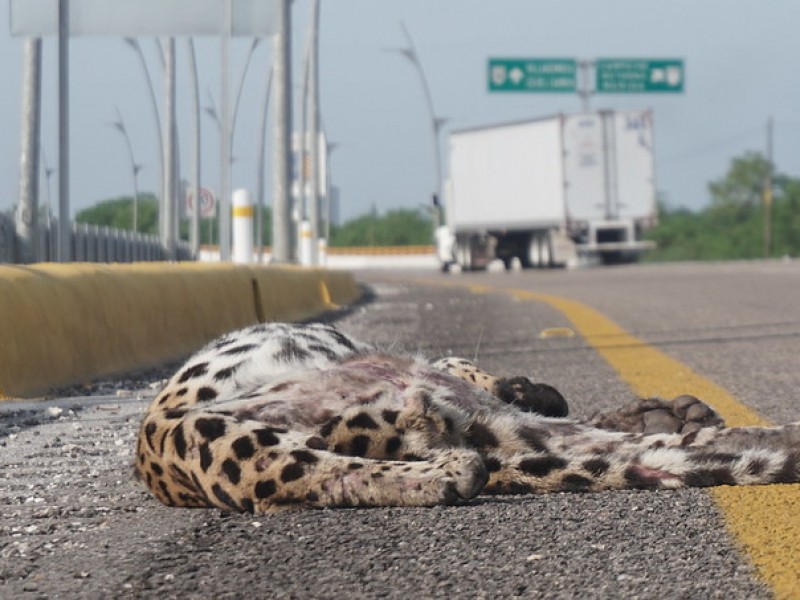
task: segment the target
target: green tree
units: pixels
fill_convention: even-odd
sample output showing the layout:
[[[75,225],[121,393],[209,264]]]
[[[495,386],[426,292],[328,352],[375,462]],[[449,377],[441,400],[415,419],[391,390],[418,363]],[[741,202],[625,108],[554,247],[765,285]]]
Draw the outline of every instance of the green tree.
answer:
[[[709,183],[711,205],[696,213],[683,209],[674,210],[661,205],[659,225],[647,235],[658,244],[658,248],[644,258],[651,261],[676,260],[720,260],[757,258],[763,255],[764,210],[763,199],[764,182],[770,171],[770,164],[762,154],[749,152],[742,156],[734,158],[725,176]],[[772,173],[774,198],[771,213],[772,233],[771,256],[800,255],[800,181],[779,173]]]
[[[769,161],[759,152],[746,152],[743,156],[734,158],[728,171],[721,179],[710,182],[708,186],[712,207],[737,207],[758,208],[761,203],[764,183],[770,171]]]
[[[645,255],[645,260],[652,261],[676,261],[695,260],[701,258],[705,252],[702,246],[704,225],[702,217],[686,209],[670,209],[667,205],[662,203],[659,209],[659,225],[648,233],[648,238],[656,242],[657,249]]]
[[[76,222],[96,225],[107,226],[123,230],[133,230],[133,198],[129,196],[123,196],[103,201],[76,214]],[[153,234],[157,233],[158,213],[158,199],[150,193],[139,194],[138,211],[138,231],[142,233]]]
[[[132,230],[133,214],[133,198],[128,195],[99,202],[93,206],[78,212],[75,220],[80,223],[111,227],[123,230]],[[138,229],[140,233],[153,234],[158,234],[158,199],[152,193],[145,193],[139,195],[138,214]],[[200,226],[200,239],[203,244],[218,244],[218,220],[216,216],[210,219],[201,219]],[[271,243],[272,227],[271,208],[266,206],[263,215],[263,241],[266,246]],[[189,240],[189,233],[190,223],[189,219],[183,219],[179,225],[180,239]]]
[[[333,227],[331,233],[331,247],[367,246],[414,245],[432,243],[432,223],[429,217],[417,210],[403,209],[392,210],[385,215],[380,217],[374,209],[369,213],[350,221],[339,227]]]
[[[790,256],[795,257],[800,256],[800,180],[792,178],[782,178],[780,188],[780,193],[773,202],[772,211],[772,246],[771,250],[772,256]]]

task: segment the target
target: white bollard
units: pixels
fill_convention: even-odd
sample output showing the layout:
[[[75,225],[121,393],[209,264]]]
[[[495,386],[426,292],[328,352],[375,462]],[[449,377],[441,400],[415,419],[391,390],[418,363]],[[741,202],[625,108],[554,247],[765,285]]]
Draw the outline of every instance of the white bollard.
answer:
[[[312,234],[311,225],[309,221],[305,220],[300,223],[299,241],[299,260],[301,265],[306,266],[310,266],[312,262],[312,245],[313,241]]]
[[[318,251],[317,255],[318,257],[318,266],[325,267],[327,263],[327,240],[324,238],[318,238]]]
[[[252,262],[253,256],[253,223],[254,209],[250,199],[249,192],[245,189],[238,189],[233,192],[232,197],[233,227],[233,262],[239,264],[246,264]]]

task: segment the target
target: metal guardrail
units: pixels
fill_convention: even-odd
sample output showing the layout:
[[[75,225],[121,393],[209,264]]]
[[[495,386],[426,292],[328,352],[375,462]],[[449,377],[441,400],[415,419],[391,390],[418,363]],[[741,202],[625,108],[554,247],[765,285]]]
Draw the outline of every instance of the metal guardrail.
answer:
[[[12,217],[4,213],[0,213],[0,263],[7,263],[14,262],[15,250],[15,230],[14,221]]]
[[[165,260],[164,250],[157,236],[142,234],[101,226],[73,223],[72,232],[72,253],[75,262],[95,262],[100,263],[121,262],[158,261]],[[435,253],[435,247],[430,245],[371,247],[327,247],[328,256],[372,256],[431,255]],[[12,214],[0,213],[0,263],[18,263],[19,245],[17,239],[14,218]],[[49,222],[41,224],[38,237],[37,262],[56,262],[58,249],[58,221],[54,219]],[[189,243],[181,240],[176,247],[177,260],[194,260]],[[200,251],[217,252],[217,246],[202,246]],[[271,248],[265,247],[264,251],[269,255]]]
[[[75,262],[111,263],[122,263],[166,260],[165,252],[157,235],[139,233],[102,226],[73,223],[71,233],[72,256]],[[13,216],[0,212],[0,263],[18,263],[19,248]],[[58,258],[58,220],[53,220],[40,226],[37,238],[37,262],[56,262]],[[178,242],[176,249],[176,260],[193,260],[189,242]]]

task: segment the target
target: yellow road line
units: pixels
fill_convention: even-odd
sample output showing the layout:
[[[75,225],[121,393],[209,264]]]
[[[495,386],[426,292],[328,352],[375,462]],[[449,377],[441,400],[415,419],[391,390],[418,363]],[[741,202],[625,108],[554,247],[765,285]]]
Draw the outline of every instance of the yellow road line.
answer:
[[[597,311],[577,301],[557,296],[507,288],[509,295],[519,300],[545,303],[562,313],[572,324],[577,332],[616,370],[620,377],[640,396],[659,396],[669,398],[685,393],[696,395],[713,406],[730,426],[767,426],[771,423],[741,403],[723,388],[694,372],[691,368],[643,342]],[[723,513],[727,526],[756,566],[762,579],[771,587],[777,598],[800,598],[800,484],[762,486],[716,487],[710,491]],[[497,293],[497,288],[475,284],[450,283],[444,284],[467,288],[476,293]],[[420,283],[434,283],[429,280]]]
[[[694,394],[711,404],[731,426],[764,426],[770,423],[741,403],[724,389],[694,372],[691,368],[632,336],[618,325],[595,310],[574,300],[521,290],[510,290],[511,295],[517,299],[543,302],[557,309],[569,319],[575,328],[599,354],[605,358],[637,395],[671,397],[686,393]],[[768,583],[779,598],[800,598],[800,484],[746,487],[719,487],[712,490],[713,496],[724,513],[727,525],[749,554],[764,580]],[[490,288],[471,286],[474,292],[489,292]]]

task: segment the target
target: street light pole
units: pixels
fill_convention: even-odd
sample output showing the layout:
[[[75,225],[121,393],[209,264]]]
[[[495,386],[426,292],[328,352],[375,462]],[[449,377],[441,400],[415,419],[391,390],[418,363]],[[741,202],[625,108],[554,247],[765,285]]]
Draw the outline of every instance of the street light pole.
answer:
[[[164,143],[158,100],[154,88],[153,82],[142,49],[136,38],[124,38],[124,40],[136,53],[143,71],[149,94],[151,107],[155,122],[157,137],[159,162],[161,170],[161,179],[162,185],[160,203],[162,208],[168,193],[164,187],[165,171],[165,165]],[[163,207],[159,212],[159,220],[164,220]]]
[[[253,55],[257,47],[261,43],[261,38],[254,38],[251,44],[240,75],[237,87],[237,91],[233,107],[231,121],[232,126],[230,134],[231,138],[231,147],[233,150],[233,145],[235,134],[237,120],[243,88]]]
[[[193,38],[189,37],[186,41],[190,66],[190,76],[192,89],[193,111],[194,152],[193,163],[193,187],[194,209],[192,215],[190,229],[190,242],[192,255],[195,260],[199,260],[200,234],[201,184],[201,129],[199,83],[195,48]]]
[[[250,48],[237,84],[237,89],[236,98],[234,102],[231,119],[232,125],[230,132],[231,153],[233,150],[233,145],[235,136],[236,124],[243,88],[252,58],[255,50],[260,42],[260,38],[255,38]],[[222,133],[222,122],[220,116],[217,112],[213,97],[209,89],[207,92],[210,105],[203,107],[204,111],[215,123]],[[231,155],[231,163],[235,163],[235,157]]]
[[[123,135],[126,145],[131,165],[134,192],[133,201],[132,230],[138,234],[138,208],[139,202],[138,179],[138,174],[142,167],[142,165],[136,163],[131,141],[122,116],[118,108],[115,108],[118,119],[110,124]]]
[[[44,261],[54,260],[55,258],[52,246],[53,241],[52,228],[52,214],[51,191],[51,178],[56,172],[55,168],[49,167],[44,148],[40,146],[41,152],[41,160],[42,172],[44,176],[45,188],[44,207],[45,205],[45,228],[48,233],[45,237],[50,241],[43,254],[40,258]]]
[[[220,261],[230,261],[231,254],[231,129],[230,84],[230,60],[232,29],[232,0],[223,0],[222,5],[222,24],[220,53],[221,75],[221,82],[220,103],[221,107],[220,122],[221,135],[220,140],[220,202],[219,225],[219,243]]]
[[[69,29],[68,0],[58,0],[58,141],[58,180],[59,202],[58,262],[68,262],[72,261],[71,242],[69,183],[69,77],[68,73],[69,59]]]
[[[155,91],[151,75],[142,49],[136,38],[129,38],[124,38],[124,40],[136,53],[142,68],[149,94],[150,102],[156,128],[158,143],[160,162],[163,171],[164,159],[163,154],[164,148],[160,112],[158,106],[158,100]]]
[[[274,262],[281,263],[289,262],[291,254],[290,220],[291,144],[291,36],[291,0],[277,0],[277,18],[278,28],[273,40],[274,47],[273,55],[274,83],[275,87],[274,106],[273,147],[274,151],[273,170],[273,215],[272,258]]]
[[[20,150],[20,175],[19,198],[16,213],[16,230],[20,245],[16,258],[17,262],[26,263],[36,262],[38,255],[38,213],[41,92],[41,52],[42,44],[40,38],[29,38],[25,44],[23,64],[24,74],[22,96],[22,130]]]
[[[230,201],[226,210],[223,199],[226,193],[224,189],[228,188],[227,194],[230,195],[232,166],[234,162],[233,149],[237,118],[244,84],[254,52],[260,42],[260,38],[255,38],[251,44],[245,63],[238,81],[237,91],[232,110],[230,106],[230,40],[226,42],[223,34],[222,65],[221,111],[218,115],[211,93],[208,91],[209,101],[209,106],[204,107],[204,111],[216,124],[219,130],[221,145],[221,163],[227,163],[227,168],[221,168],[220,196],[221,216],[219,222],[220,260],[228,260],[230,252],[230,214],[226,225],[222,215],[231,211]],[[223,257],[222,240],[227,234],[228,258]]]
[[[421,82],[431,122],[433,141],[435,176],[435,188],[432,199],[433,203],[434,230],[438,227],[441,219],[440,208],[443,188],[440,143],[440,131],[447,121],[447,118],[437,117],[435,113],[429,85],[412,38],[405,24],[400,23],[409,47],[393,49],[402,55],[415,67]]]
[[[166,161],[163,170],[163,185],[164,197],[161,204],[162,209],[161,220],[161,242],[167,260],[177,260],[175,228],[177,200],[176,155],[175,149],[177,140],[176,113],[175,43],[175,38],[166,39],[164,79],[164,125],[163,140],[164,144],[163,155]]]
[[[326,141],[326,147],[325,156],[326,164],[325,177],[325,206],[324,210],[325,220],[325,228],[324,237],[327,245],[330,245],[332,207],[332,200],[331,196],[332,192],[331,157],[334,151],[339,145],[338,143]]]
[[[312,7],[312,21],[308,60],[307,99],[309,104],[308,109],[308,114],[310,121],[307,133],[307,139],[301,140],[309,145],[308,181],[306,181],[307,217],[310,222],[311,238],[310,264],[315,265],[318,261],[319,217],[319,176],[320,156],[319,131],[320,127],[319,108],[319,70],[318,66],[319,50],[318,43],[320,0],[314,0]]]
[[[266,137],[268,112],[273,76],[273,69],[271,68],[268,76],[265,94],[260,114],[258,156],[257,179],[257,194],[256,221],[255,232],[258,248],[258,262],[262,264],[263,260],[264,239],[263,241],[263,225],[265,197],[265,173]]]
[[[302,265],[313,265],[313,256],[312,252],[313,240],[309,218],[310,190],[310,151],[311,147],[309,131],[309,120],[308,115],[311,102],[309,100],[311,72],[311,58],[315,36],[314,31],[316,21],[314,14],[317,5],[313,5],[304,61],[304,71],[300,104],[300,130],[298,138],[295,174],[297,182],[297,192],[296,205],[294,210],[297,228],[296,235],[298,241],[297,252],[297,261]]]

